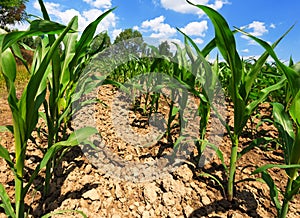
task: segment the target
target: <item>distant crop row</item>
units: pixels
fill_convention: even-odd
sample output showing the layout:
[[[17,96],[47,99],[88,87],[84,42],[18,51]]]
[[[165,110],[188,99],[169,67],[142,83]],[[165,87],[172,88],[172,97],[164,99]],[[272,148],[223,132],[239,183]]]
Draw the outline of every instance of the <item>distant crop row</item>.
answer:
[[[176,80],[181,87],[200,100],[197,113],[200,117],[199,136],[194,142],[200,156],[209,144],[206,134],[211,112],[214,111],[228,132],[231,142],[230,166],[223,165],[227,175],[227,199],[233,201],[237,159],[246,152],[238,152],[242,131],[260,104],[267,100],[272,102],[273,121],[279,132],[279,140],[284,153],[284,163],[276,165],[269,164],[256,169],[253,174],[261,173],[262,178],[270,187],[270,196],[278,212],[278,217],[285,217],[288,211],[288,203],[300,190],[300,177],[298,173],[300,166],[300,77],[299,65],[290,60],[289,67],[279,60],[274,49],[292,28],[271,45],[264,41],[240,29],[231,30],[226,20],[215,10],[203,5],[194,5],[205,12],[210,19],[215,29],[215,37],[201,50],[190,37],[178,29],[184,37],[184,47],[175,44],[177,49],[175,55],[162,55],[155,46],[151,46],[138,39],[119,42],[118,46],[106,48],[100,46],[95,50],[93,43],[96,28],[113,9],[107,11],[87,26],[79,37],[78,30],[78,18],[74,17],[67,26],[51,21],[42,0],[39,0],[44,18],[31,21],[29,30],[0,34],[0,42],[1,72],[5,80],[8,96],[8,101],[13,119],[13,125],[0,128],[13,132],[15,143],[15,158],[12,159],[7,149],[0,145],[0,155],[7,162],[15,177],[15,198],[12,202],[1,183],[0,186],[1,205],[9,217],[26,217],[24,199],[34,180],[44,167],[46,174],[43,188],[44,198],[49,194],[49,185],[53,175],[53,169],[65,149],[78,145],[97,131],[94,127],[85,127],[67,135],[67,129],[72,129],[71,121],[75,111],[71,106],[98,84],[92,84],[93,78],[86,73],[94,69],[101,70],[102,84],[112,84],[126,91],[125,83],[140,75],[148,75],[146,85],[151,87],[151,92],[145,94],[145,102],[137,101],[136,107],[149,116],[157,111],[161,97],[167,99],[160,90],[164,80],[163,76],[160,81],[152,79],[150,72],[157,72]],[[47,126],[48,145],[43,150],[43,158],[29,178],[25,180],[24,170],[25,154],[28,143],[37,127],[39,118],[43,118]],[[177,117],[182,132],[186,121],[183,116],[183,110],[187,105],[185,93],[176,85],[171,90],[169,99],[178,98],[181,102],[178,107],[173,101],[167,101],[170,112],[167,116],[167,126],[166,137],[170,136],[173,122]],[[235,37],[236,32],[244,34],[258,43],[266,50],[258,59],[251,62],[242,59],[237,52]],[[223,89],[233,103],[234,113],[234,123],[232,128],[212,104],[215,92],[219,87],[220,79]],[[15,84],[17,70],[15,57],[21,60],[31,76],[20,98],[17,97]],[[285,169],[288,180],[283,194],[283,202],[279,202],[279,191],[267,170],[274,167]],[[32,64],[28,65],[22,56],[20,48],[31,49],[22,43],[22,39],[29,36],[40,37],[40,42],[36,46]],[[225,61],[209,63],[206,58],[216,47]],[[132,87],[137,90],[141,89],[145,84],[133,83]],[[223,155],[217,147],[212,145],[223,162]],[[88,64],[96,58],[103,58],[98,64]],[[175,151],[180,146],[179,139],[173,143]],[[274,60],[274,65],[266,62],[269,56]],[[43,216],[48,218],[51,214]],[[81,211],[76,211],[85,216]]]

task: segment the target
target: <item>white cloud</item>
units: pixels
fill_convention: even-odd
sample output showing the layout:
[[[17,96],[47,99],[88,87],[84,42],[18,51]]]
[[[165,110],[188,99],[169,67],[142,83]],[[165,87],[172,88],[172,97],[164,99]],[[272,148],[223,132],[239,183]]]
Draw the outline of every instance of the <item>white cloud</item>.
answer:
[[[29,27],[29,23],[27,22],[18,22],[13,25],[9,24],[5,25],[10,29],[16,29],[21,31],[22,30],[27,30]]]
[[[251,30],[253,31],[250,32],[248,32],[254,36],[258,37],[263,35],[269,31],[267,29],[264,22],[257,21],[253,21],[253,22],[247,25],[242,27],[242,29],[249,30],[253,29]]]
[[[135,27],[134,25],[132,29],[135,30],[139,31],[139,27],[135,25]]]
[[[150,37],[157,38],[169,38],[175,35],[176,33],[176,29],[170,26],[169,24],[165,23],[164,24],[165,18],[164,16],[160,16],[150,20],[143,21],[141,27],[143,32],[152,32],[152,35],[151,33]]]
[[[204,37],[206,32],[208,28],[207,22],[205,19],[204,21],[198,22],[192,22],[188,24],[184,27],[179,30],[183,31],[186,34],[190,36],[199,36]]]
[[[272,23],[270,24],[270,28],[275,29],[276,27],[276,25]]]
[[[249,49],[243,49],[242,52],[245,53],[249,53]]]
[[[203,44],[204,40],[200,38],[197,38],[192,40],[197,44]]]
[[[87,25],[93,21],[105,11],[97,8],[94,8],[80,12],[74,9],[72,9],[62,10],[62,5],[58,4],[59,3],[48,2],[44,2],[46,8],[48,12],[51,16],[54,21],[60,22],[66,25],[74,16],[78,16],[78,21],[79,31],[83,31]],[[101,22],[97,29],[97,33],[101,32],[110,28],[114,28],[116,25],[117,16],[112,12],[106,16]],[[101,4],[97,3],[99,1],[83,0],[89,2],[95,6],[105,8],[109,1],[105,0]],[[38,1],[34,1],[34,8],[41,10]]]
[[[263,36],[264,34],[268,33],[268,29],[266,27],[264,22],[257,21],[253,21],[253,22],[245,26],[241,27],[241,29],[243,29],[247,32],[254,36],[259,37]],[[249,40],[249,45],[256,45],[256,43],[247,36],[245,35],[240,36],[245,39]],[[248,31],[251,30],[253,31]]]
[[[82,0],[87,3],[93,7],[106,9],[111,8],[112,5],[111,0]]]
[[[111,37],[112,43],[116,38],[116,37],[124,30],[120,29],[114,29],[112,32],[112,39]]]
[[[180,13],[189,14],[197,14],[200,16],[202,16],[204,14],[202,10],[192,5],[191,5],[185,1],[181,0],[160,0],[161,5],[166,9],[172,10]],[[212,3],[210,3],[210,0],[193,0],[192,2],[195,4],[199,4],[206,5],[215,9],[215,10],[219,10],[220,9],[225,5],[223,4],[228,4],[230,3],[226,0],[216,0]]]

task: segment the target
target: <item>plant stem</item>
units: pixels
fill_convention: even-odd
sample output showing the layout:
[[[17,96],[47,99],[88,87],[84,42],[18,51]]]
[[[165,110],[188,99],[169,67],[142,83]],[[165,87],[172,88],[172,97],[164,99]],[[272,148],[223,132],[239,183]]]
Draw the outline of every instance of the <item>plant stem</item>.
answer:
[[[293,179],[289,178],[288,177],[288,182],[286,187],[284,199],[282,205],[282,207],[280,211],[279,218],[285,218],[287,214],[289,207],[289,199],[287,197],[288,193],[290,192],[292,187]]]
[[[231,201],[233,200],[233,189],[235,177],[236,167],[237,156],[238,150],[238,144],[239,142],[238,135],[234,134],[232,138],[231,156],[230,159],[230,167],[228,183],[228,200]]]
[[[279,218],[285,218],[289,209],[289,202],[291,197],[289,197],[290,194],[292,190],[292,186],[293,182],[297,177],[298,170],[297,168],[293,168],[288,171],[289,176],[285,192],[284,200],[283,201],[281,210],[279,216]],[[294,141],[293,151],[291,159],[291,164],[298,164],[299,162],[299,153],[300,139],[299,128],[297,128],[296,130],[295,143]]]
[[[23,149],[26,145],[22,143],[23,139],[23,137],[25,134],[20,126],[20,123],[21,119],[19,118],[14,117],[14,131],[15,145],[16,165],[15,186],[15,200],[16,218],[20,218],[24,217],[24,207],[23,186],[23,180],[24,160],[25,154]]]

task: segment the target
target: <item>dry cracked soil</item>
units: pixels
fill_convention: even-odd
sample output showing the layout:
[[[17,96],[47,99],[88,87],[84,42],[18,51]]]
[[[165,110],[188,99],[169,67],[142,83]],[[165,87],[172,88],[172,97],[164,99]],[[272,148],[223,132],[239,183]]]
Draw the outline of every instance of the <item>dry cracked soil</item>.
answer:
[[[112,160],[104,161],[107,157],[99,155],[103,167],[98,167],[85,154],[80,147],[75,147],[69,150],[55,168],[49,195],[44,196],[42,186],[44,179],[44,170],[40,173],[26,197],[26,208],[29,212],[29,217],[40,217],[44,214],[51,212],[58,212],[51,217],[82,217],[79,213],[69,211],[59,214],[60,210],[78,210],[83,212],[89,217],[93,218],[154,217],[184,217],[188,218],[201,217],[250,217],[263,218],[276,216],[276,210],[269,196],[269,190],[266,184],[256,180],[261,175],[252,175],[251,173],[256,167],[269,163],[283,163],[283,155],[281,150],[276,147],[276,141],[272,141],[264,146],[256,147],[241,157],[237,163],[236,181],[245,180],[235,185],[235,196],[232,202],[228,201],[222,187],[226,187],[226,173],[219,158],[215,156],[203,167],[198,167],[193,151],[189,158],[163,173],[158,171],[153,172],[157,177],[151,177],[142,181],[126,179],[123,174],[117,174],[110,162]],[[97,106],[95,117],[97,126],[107,150],[119,158],[134,164],[146,163],[160,158],[172,151],[172,147],[166,137],[162,137],[157,143],[148,147],[133,146],[127,143],[117,134],[116,126],[111,115],[112,103],[117,90],[110,86],[102,86],[99,92],[99,97],[103,102]],[[248,127],[241,136],[240,145],[241,149],[247,146],[254,139],[261,136],[276,138],[278,134],[273,125],[264,121],[257,129],[255,128],[261,119],[270,116],[270,105],[266,103],[261,105],[253,122],[248,124]],[[30,142],[26,151],[25,174],[30,175],[35,167],[42,157],[42,153],[37,146],[46,146],[47,138],[34,132],[36,143]],[[0,159],[0,181],[5,187],[10,198],[14,200],[14,184],[13,175],[5,161]],[[0,103],[0,125],[11,125],[11,117],[5,94],[1,94]],[[147,126],[143,125],[143,117],[133,112],[129,116],[129,123],[140,135],[148,133]],[[287,179],[284,171],[279,169],[268,170],[278,187],[283,191]],[[8,149],[12,157],[14,157],[13,136],[8,132],[0,132],[1,144]],[[230,143],[228,135],[224,133],[221,143],[218,145],[224,156],[225,164],[229,165]],[[300,217],[299,194],[290,203],[288,218]],[[233,109],[231,104],[226,102],[227,118],[232,124]],[[138,168],[137,175],[145,173],[147,169]],[[127,172],[125,167],[133,167],[124,164],[120,171]],[[3,210],[0,210],[0,217],[6,217]],[[220,181],[219,183],[208,175],[212,175]],[[167,112],[162,107],[161,112]],[[174,138],[178,133],[174,131]],[[29,179],[27,175],[25,181]]]

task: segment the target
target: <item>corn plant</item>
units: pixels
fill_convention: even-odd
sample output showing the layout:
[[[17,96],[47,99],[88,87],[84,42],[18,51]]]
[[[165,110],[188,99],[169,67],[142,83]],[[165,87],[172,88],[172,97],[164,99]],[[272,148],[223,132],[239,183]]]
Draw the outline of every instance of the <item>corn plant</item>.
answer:
[[[260,91],[259,98],[254,101],[250,101],[249,95],[254,83],[255,79],[260,71],[261,68],[269,56],[268,52],[263,53],[253,66],[248,71],[245,67],[237,51],[235,39],[232,31],[231,31],[227,22],[218,12],[211,8],[203,5],[196,5],[188,1],[186,1],[204,11],[213,23],[215,31],[215,41],[213,42],[220,52],[229,67],[231,74],[228,90],[234,106],[234,122],[233,131],[231,131],[229,126],[223,121],[230,137],[232,143],[230,161],[230,166],[228,178],[227,194],[228,200],[232,201],[233,197],[236,166],[238,155],[239,138],[250,116],[260,103],[264,101],[270,92],[277,90],[283,86],[285,78],[283,78],[277,83]],[[289,31],[290,29],[272,45],[273,49]]]
[[[53,144],[63,139],[66,139],[66,130],[71,126],[70,121],[72,114],[71,108],[74,94],[77,86],[78,81],[85,67],[95,52],[90,52],[90,49],[97,26],[113,9],[111,9],[101,15],[88,25],[78,40],[78,17],[74,17],[71,27],[73,31],[66,34],[62,40],[63,48],[56,48],[51,59],[51,66],[47,69],[51,72],[48,77],[48,89],[50,93],[49,99],[44,101],[43,105],[45,109],[45,114],[48,130],[48,149],[52,147]],[[48,50],[48,46],[54,45],[56,38],[54,34],[49,34],[48,37],[43,36],[41,48],[39,48],[39,56],[36,57],[34,61],[34,67],[40,66],[39,65],[44,53]],[[53,161],[49,162],[46,168],[46,174],[44,190],[45,196],[49,193],[49,184],[51,177],[53,168],[56,162],[54,157]],[[50,18],[42,0],[39,0],[44,19],[50,22]],[[58,136],[61,131],[63,135],[62,139]],[[96,51],[101,51],[101,46]]]
[[[64,147],[68,147],[76,145],[80,142],[87,136],[96,132],[94,128],[87,128],[79,130],[71,134],[67,140],[55,143],[52,147],[47,150],[42,160],[35,169],[26,185],[24,185],[24,167],[25,155],[28,141],[37,124],[39,115],[39,111],[41,104],[45,101],[47,80],[49,70],[47,70],[59,45],[67,34],[74,30],[71,29],[75,22],[75,18],[70,21],[67,27],[57,23],[45,20],[35,20],[31,22],[28,30],[2,34],[0,36],[0,52],[1,62],[0,69],[5,79],[8,95],[8,103],[10,107],[13,119],[13,126],[7,128],[13,132],[15,143],[15,160],[12,160],[7,149],[0,145],[0,156],[5,159],[13,172],[15,177],[15,208],[13,209],[8,196],[3,185],[0,185],[0,195],[2,202],[1,206],[9,217],[25,217],[24,199],[34,180],[42,168],[46,166],[51,158]],[[31,69],[27,65],[25,60],[23,59],[17,42],[27,36],[39,36],[46,34],[58,34],[58,37],[53,42],[47,51],[41,56],[39,65],[33,65]],[[15,81],[16,75],[16,63],[14,55],[21,59],[30,73],[30,78],[19,100],[16,95]]]
[[[257,168],[252,174],[262,173],[262,178],[268,185],[270,189],[270,196],[277,210],[278,217],[282,218],[286,217],[288,210],[288,204],[291,199],[292,201],[293,196],[300,192],[300,177],[298,173],[300,166],[300,93],[300,71],[299,69],[300,63],[295,64],[288,67],[279,60],[273,49],[268,43],[240,30],[244,34],[250,37],[262,46],[270,55],[275,61],[279,70],[285,74],[288,82],[288,93],[285,95],[290,96],[290,98],[285,106],[280,103],[273,103],[273,113],[275,124],[279,132],[280,140],[283,146],[284,154],[284,164],[280,165],[270,164]],[[274,167],[285,169],[288,177],[287,185],[283,194],[283,201],[281,205],[278,196],[278,189],[270,175],[268,174],[267,169]]]

